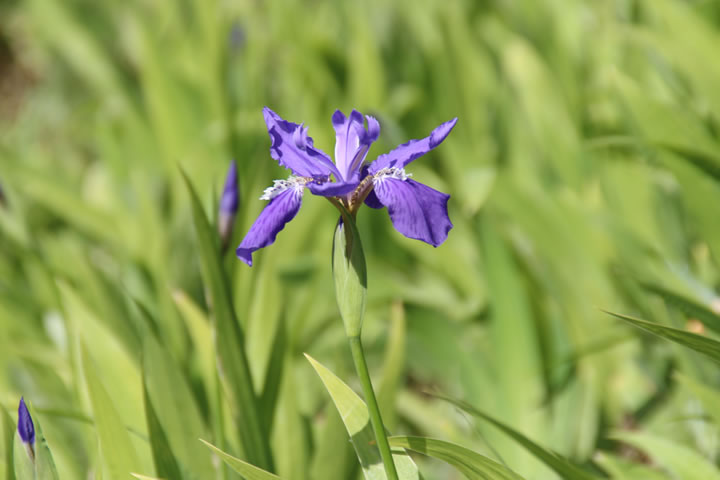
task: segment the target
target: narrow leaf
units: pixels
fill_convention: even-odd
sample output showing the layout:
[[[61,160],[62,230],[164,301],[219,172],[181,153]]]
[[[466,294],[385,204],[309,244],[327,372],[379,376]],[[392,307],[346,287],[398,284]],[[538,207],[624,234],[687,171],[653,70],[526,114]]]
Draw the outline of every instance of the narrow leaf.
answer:
[[[280,480],[278,476],[261,469],[240,459],[230,455],[224,452],[208,442],[202,439],[199,439],[224,461],[228,465],[247,480]]]
[[[441,395],[433,395],[439,398],[455,405],[464,411],[493,425],[502,431],[521,445],[536,457],[557,473],[563,478],[569,480],[594,480],[601,478],[583,470],[579,467],[560,455],[539,445],[524,435],[465,402]]]
[[[141,467],[127,430],[124,425],[111,398],[103,386],[87,351],[86,347],[82,345],[81,352],[82,364],[95,423],[96,430],[99,441],[102,457],[109,470],[112,479],[127,479],[132,471],[138,471]]]
[[[199,255],[206,287],[210,294],[216,333],[215,338],[221,379],[236,419],[244,453],[249,461],[268,469],[273,469],[268,436],[262,427],[260,412],[257,402],[244,345],[244,335],[237,320],[230,294],[229,284],[222,268],[217,236],[210,224],[197,195],[187,176],[182,173],[191,199],[192,214],[198,242]]]
[[[5,476],[6,480],[15,480],[14,464],[13,459],[13,445],[14,441],[15,425],[7,410],[0,404],[0,414],[2,417],[2,430],[4,450],[5,468]]]
[[[156,473],[162,477],[174,479],[183,479],[164,430],[158,418],[147,390],[146,382],[144,382],[144,398],[150,445],[152,452]]]
[[[612,435],[612,437],[632,445],[645,451],[659,464],[669,471],[677,478],[684,480],[720,480],[720,471],[711,463],[698,453],[685,446],[648,433],[634,432],[620,432]]]
[[[366,480],[374,480],[387,479],[379,451],[375,443],[375,438],[370,422],[368,409],[363,401],[356,393],[329,370],[306,353],[305,355],[323,382],[344,422],[352,443],[362,467]],[[393,458],[400,480],[419,480],[419,473],[417,467],[404,450],[400,450],[393,453]]]
[[[668,304],[678,309],[687,315],[701,321],[706,326],[717,333],[720,333],[720,316],[715,313],[707,307],[694,300],[692,300],[682,295],[659,286],[648,284],[642,284],[643,288],[656,294],[663,298]]]
[[[210,455],[198,455],[196,439],[208,432],[187,380],[172,357],[152,336],[148,335],[144,340],[143,359],[143,367],[146,392],[173,454],[198,478],[202,478],[212,467]],[[170,475],[160,474],[169,478],[176,478]]]
[[[720,363],[720,342],[713,340],[709,338],[686,331],[639,319],[624,315],[611,312],[605,312],[628,323],[651,333],[679,344],[694,350],[703,354]]]
[[[435,439],[422,437],[397,436],[388,438],[391,446],[406,448],[444,461],[455,467],[470,479],[499,480],[523,480],[523,478],[505,466],[485,456],[453,443]]]

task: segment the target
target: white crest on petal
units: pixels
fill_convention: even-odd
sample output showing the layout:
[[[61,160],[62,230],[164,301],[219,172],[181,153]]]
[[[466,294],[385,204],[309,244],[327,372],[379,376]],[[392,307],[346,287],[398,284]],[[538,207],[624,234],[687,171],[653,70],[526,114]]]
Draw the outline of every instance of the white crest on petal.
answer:
[[[294,189],[297,196],[298,195],[302,195],[306,184],[312,179],[295,176],[291,176],[286,180],[274,180],[272,186],[265,189],[262,196],[261,195],[260,200],[271,200],[279,195],[289,189]]]
[[[384,180],[390,178],[398,180],[405,181],[413,175],[405,172],[404,168],[391,167],[389,168],[384,168],[375,173],[373,177],[373,183],[375,184]]]

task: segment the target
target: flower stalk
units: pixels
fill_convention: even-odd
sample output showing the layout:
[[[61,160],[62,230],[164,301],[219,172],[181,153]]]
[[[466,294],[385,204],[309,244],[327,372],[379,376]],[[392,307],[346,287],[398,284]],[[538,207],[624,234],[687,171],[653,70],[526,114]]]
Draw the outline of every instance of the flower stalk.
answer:
[[[374,392],[366,362],[361,340],[362,321],[364,315],[367,284],[366,264],[359,235],[355,225],[353,216],[341,205],[336,205],[342,214],[335,231],[333,246],[333,271],[338,305],[345,327],[347,337],[356,371],[360,379],[372,426],[388,480],[397,480],[398,478],[376,397]]]

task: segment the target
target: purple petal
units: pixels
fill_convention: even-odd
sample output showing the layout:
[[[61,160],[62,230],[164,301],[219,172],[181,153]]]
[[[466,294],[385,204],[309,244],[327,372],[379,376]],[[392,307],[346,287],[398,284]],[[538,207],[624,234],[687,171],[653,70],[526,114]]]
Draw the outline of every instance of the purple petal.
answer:
[[[300,209],[302,197],[302,189],[296,188],[289,188],[275,196],[263,210],[250,229],[236,251],[237,257],[252,267],[252,252],[272,244],[275,240],[277,235],[289,221],[293,219]]]
[[[269,108],[265,106],[263,113],[271,140],[270,150],[272,158],[278,161],[280,165],[290,169],[295,175],[305,177],[326,177],[333,173],[337,178],[341,178],[339,172],[328,155],[313,146],[313,139],[307,136],[307,129],[297,124],[284,120]]]
[[[18,423],[17,427],[18,433],[23,443],[33,446],[35,442],[35,433],[33,421],[22,396],[18,408]]]
[[[220,201],[219,210],[221,214],[233,215],[237,212],[238,206],[238,190],[237,169],[235,161],[233,159],[228,170],[224,187]]]
[[[457,122],[457,117],[451,120],[442,124],[434,129],[428,137],[420,140],[412,140],[399,146],[386,154],[380,155],[370,166],[370,172],[374,174],[383,169],[393,167],[403,168],[414,160],[424,155],[444,141]]]
[[[409,238],[421,240],[436,247],[443,243],[446,239],[450,230],[453,226],[448,216],[447,203],[450,196],[410,179],[401,180],[388,177],[375,180],[374,190],[379,201],[387,207],[393,225],[397,231]]]
[[[358,183],[356,182],[320,182],[314,181],[306,184],[307,188],[315,195],[327,197],[343,196],[353,191],[357,187]]]
[[[345,181],[357,181],[360,167],[365,159],[370,145],[378,138],[380,131],[379,123],[372,117],[366,116],[369,128],[365,129],[363,115],[356,110],[352,111],[348,119],[340,110],[336,110],[331,118],[336,133],[335,162]]]
[[[364,202],[365,204],[374,209],[379,209],[384,208],[384,205],[381,203],[373,188],[367,196]]]

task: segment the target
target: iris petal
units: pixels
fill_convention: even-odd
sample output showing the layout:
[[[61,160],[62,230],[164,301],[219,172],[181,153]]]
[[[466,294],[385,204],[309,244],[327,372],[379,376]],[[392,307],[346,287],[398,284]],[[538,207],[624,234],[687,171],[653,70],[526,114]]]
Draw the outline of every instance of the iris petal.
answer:
[[[450,196],[411,179],[403,180],[388,177],[384,178],[381,177],[375,180],[374,191],[379,202],[386,206],[395,229],[402,234],[409,238],[420,240],[436,247],[443,243],[446,239],[450,230],[453,226],[448,215],[447,204]]]
[[[263,113],[271,140],[270,150],[272,158],[278,161],[280,165],[290,169],[297,176],[317,178],[324,178],[331,174],[335,174],[339,178],[339,172],[328,155],[313,146],[313,139],[307,136],[307,130],[300,125],[284,120],[269,108],[265,106]]]
[[[359,169],[366,156],[370,146],[379,137],[380,127],[376,119],[369,116],[364,117],[359,111],[353,110],[348,118],[341,111],[337,109],[331,118],[336,133],[335,162],[344,180],[348,182],[359,182]],[[367,118],[368,125],[367,130],[364,123]]]
[[[429,136],[419,140],[412,140],[395,148],[395,149],[385,154],[379,156],[370,166],[370,173],[374,174],[383,169],[392,167],[403,168],[411,162],[427,153],[444,141],[451,131],[457,122],[457,117],[440,125],[433,130]]]
[[[267,204],[248,232],[236,251],[237,257],[252,267],[252,253],[261,248],[271,245],[275,240],[277,235],[289,221],[293,219],[300,209],[302,197],[302,186],[293,186],[278,194]]]

